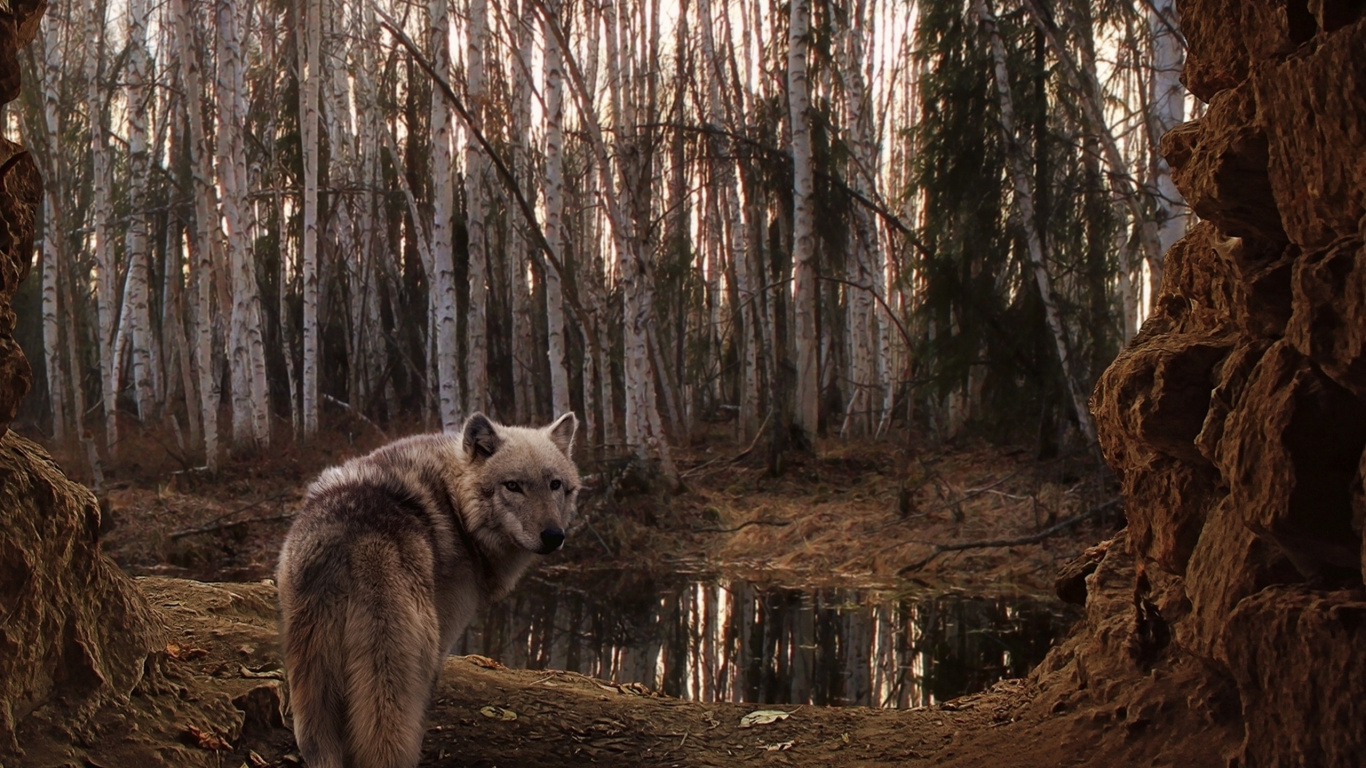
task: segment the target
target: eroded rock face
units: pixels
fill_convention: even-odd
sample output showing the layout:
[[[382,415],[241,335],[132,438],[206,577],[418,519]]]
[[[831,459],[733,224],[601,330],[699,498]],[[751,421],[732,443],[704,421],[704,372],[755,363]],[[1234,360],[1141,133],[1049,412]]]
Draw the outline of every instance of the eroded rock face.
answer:
[[[1362,531],[1366,524],[1366,221],[1366,4],[1357,0],[1314,0],[1310,2],[1178,0],[1189,51],[1184,82],[1210,106],[1205,116],[1172,132],[1163,145],[1179,186],[1203,221],[1171,250],[1155,315],[1101,379],[1092,402],[1103,450],[1124,485],[1130,547],[1141,569],[1163,573],[1180,609],[1170,612],[1174,653],[1190,654],[1237,685],[1245,734],[1238,766],[1356,766],[1366,753],[1366,729],[1361,728],[1366,689],[1366,601]]]
[[[35,212],[41,201],[42,187],[36,164],[24,147],[0,138],[0,435],[4,434],[17,411],[20,402],[32,386],[32,370],[13,335],[16,319],[11,304],[12,297],[31,267]],[[47,0],[13,0],[0,9],[0,103],[12,102],[19,94],[19,78],[18,51],[35,37]]]
[[[100,510],[91,491],[67,479],[42,448],[6,430],[31,383],[31,370],[12,334],[16,317],[10,303],[15,290],[30,270],[34,229],[34,214],[41,198],[41,180],[30,154],[19,145],[0,139],[0,764],[25,764],[16,734],[26,717],[45,707],[59,707],[55,718],[74,738],[91,732],[87,726],[104,704],[124,700],[143,676],[144,664],[157,636],[152,611],[143,595],[98,549]],[[19,91],[18,50],[33,39],[46,3],[42,0],[12,0],[0,4],[0,104],[15,99]]]

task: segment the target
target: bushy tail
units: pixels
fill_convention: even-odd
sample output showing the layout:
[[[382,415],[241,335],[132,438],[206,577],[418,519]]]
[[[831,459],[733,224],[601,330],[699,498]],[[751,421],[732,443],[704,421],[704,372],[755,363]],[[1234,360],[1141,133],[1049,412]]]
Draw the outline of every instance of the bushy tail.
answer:
[[[344,640],[346,701],[348,717],[348,744],[354,768],[410,768],[418,763],[425,726],[425,715],[433,682],[442,662],[438,625],[431,596],[417,575],[386,557],[383,579],[357,578],[345,613]]]
[[[301,605],[285,614],[283,637],[294,731],[301,752],[310,768],[344,768],[346,751],[346,710],[343,680],[334,672],[342,662],[343,615],[319,609],[313,601],[301,601]]]

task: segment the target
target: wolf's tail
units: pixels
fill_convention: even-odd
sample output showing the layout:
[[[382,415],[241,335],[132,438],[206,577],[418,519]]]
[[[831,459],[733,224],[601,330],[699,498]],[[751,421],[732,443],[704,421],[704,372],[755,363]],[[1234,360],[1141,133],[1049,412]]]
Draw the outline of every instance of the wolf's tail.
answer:
[[[315,595],[291,595],[292,609],[285,612],[283,639],[294,731],[301,752],[310,768],[344,768],[347,751],[345,693],[341,678],[328,672],[342,660],[343,617],[326,605],[328,601]],[[282,599],[288,599],[282,582]]]
[[[351,549],[352,587],[341,632],[345,662],[346,710],[348,717],[348,746],[354,768],[410,768],[418,763],[425,726],[425,714],[434,681],[442,660],[438,624],[429,581],[430,563],[413,562],[413,552],[401,552],[393,543],[374,541],[369,546],[354,544]]]

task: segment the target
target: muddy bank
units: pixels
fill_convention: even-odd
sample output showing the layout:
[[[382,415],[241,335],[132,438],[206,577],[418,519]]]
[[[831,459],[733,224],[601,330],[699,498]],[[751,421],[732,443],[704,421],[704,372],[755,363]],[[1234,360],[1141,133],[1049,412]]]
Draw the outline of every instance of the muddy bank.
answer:
[[[801,706],[773,707],[790,714],[785,720],[744,729],[740,720],[761,705],[683,702],[636,686],[623,686],[570,673],[509,670],[484,657],[453,657],[445,666],[431,714],[423,766],[581,765],[630,766],[646,765],[725,766],[746,763],[805,766],[1172,764],[1212,766],[1218,748],[1233,737],[1227,727],[1193,715],[1183,693],[1190,671],[1161,664],[1148,673],[1095,679],[1092,694],[1075,692],[1076,651],[1063,646],[1030,678],[996,684],[989,691],[928,708],[897,710]],[[168,642],[148,657],[143,678],[123,703],[104,708],[79,733],[70,730],[67,707],[56,701],[27,718],[18,734],[25,753],[12,764],[39,767],[70,765],[296,766],[276,645],[274,588],[267,584],[215,584],[151,577],[136,579],[136,588],[148,598]],[[1122,575],[1101,578],[1124,592]]]

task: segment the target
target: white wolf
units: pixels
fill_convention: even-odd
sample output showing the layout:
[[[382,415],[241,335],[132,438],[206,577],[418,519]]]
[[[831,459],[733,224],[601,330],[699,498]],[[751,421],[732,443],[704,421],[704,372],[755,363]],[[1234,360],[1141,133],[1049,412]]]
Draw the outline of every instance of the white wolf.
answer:
[[[544,429],[502,426],[477,413],[469,418],[459,433],[424,435],[403,439],[322,473],[309,491],[282,548],[277,574],[282,615],[282,640],[297,742],[309,768],[396,768],[418,764],[427,708],[442,662],[479,607],[508,593],[536,554],[549,554],[562,547],[565,527],[573,514],[580,477],[570,455],[578,419],[569,412]]]

